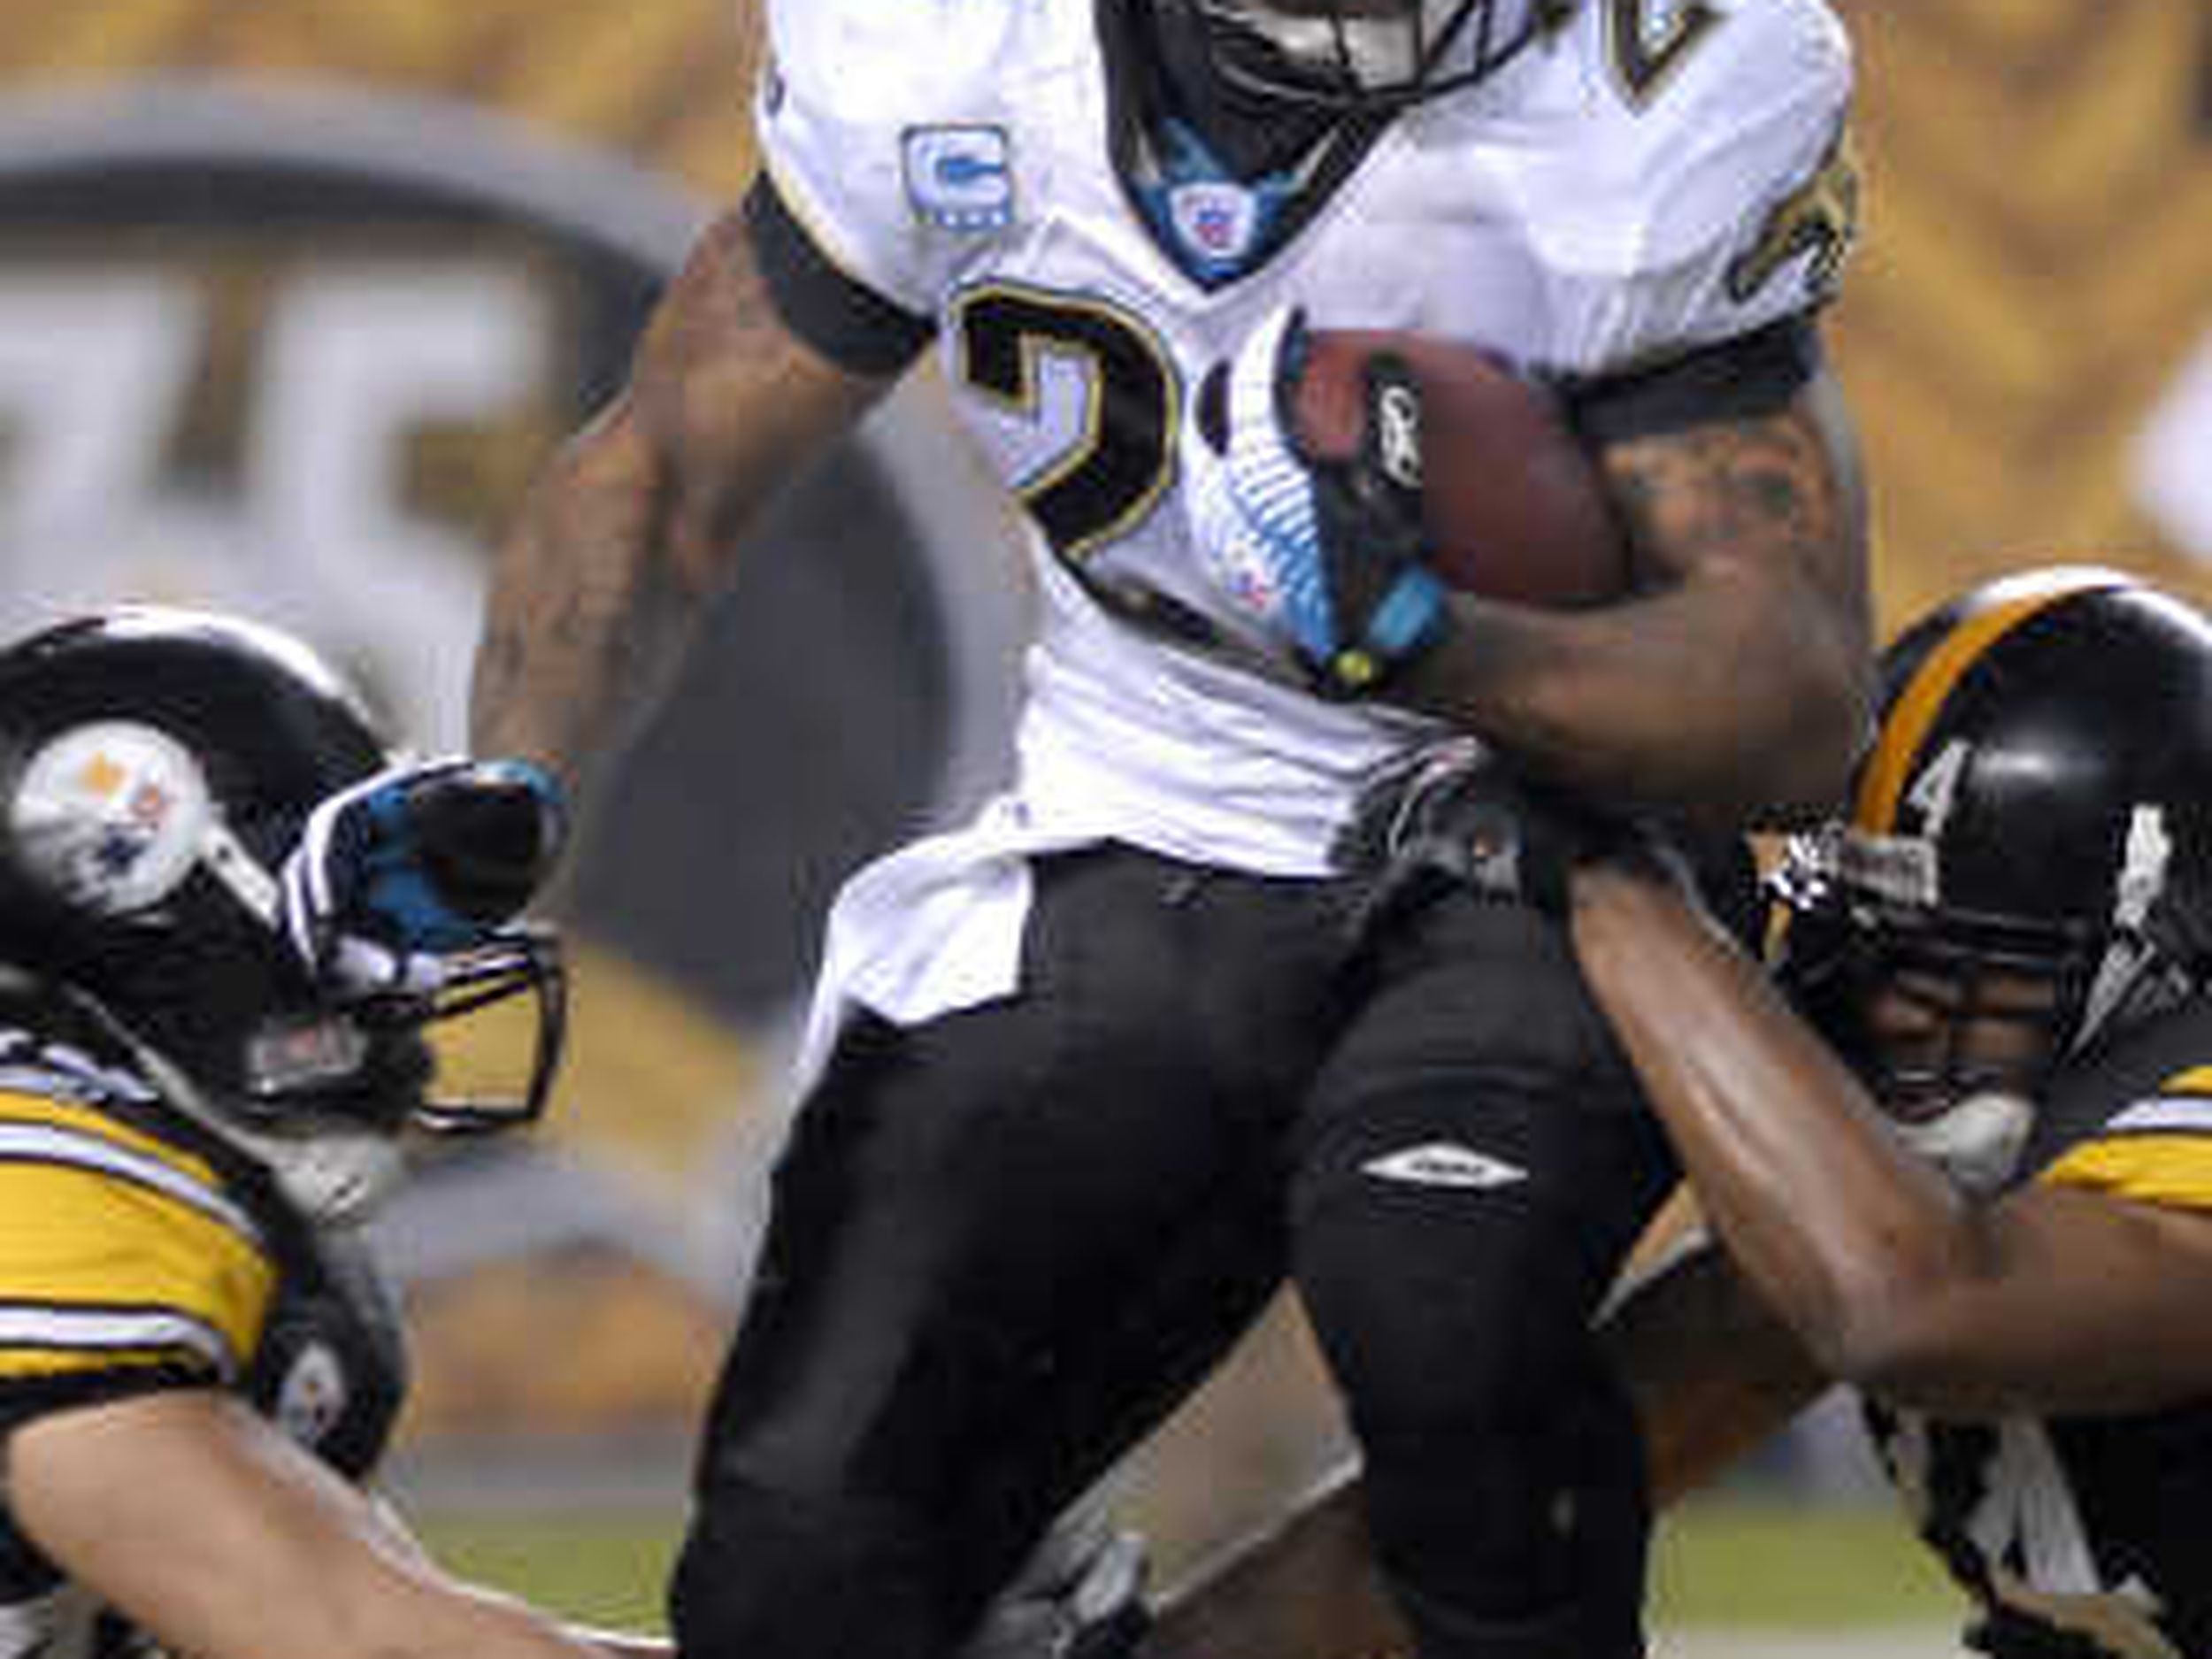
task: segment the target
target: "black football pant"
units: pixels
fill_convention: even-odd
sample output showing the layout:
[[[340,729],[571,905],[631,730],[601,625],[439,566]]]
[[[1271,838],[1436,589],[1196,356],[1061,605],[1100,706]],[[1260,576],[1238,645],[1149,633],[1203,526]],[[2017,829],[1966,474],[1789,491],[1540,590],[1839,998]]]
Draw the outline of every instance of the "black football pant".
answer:
[[[933,1659],[949,1653],[1055,1515],[1201,1382],[1293,1270],[1363,1445],[1377,1548],[1431,1659],[1624,1659],[1637,1653],[1644,1529],[1640,1447],[1586,1334],[1597,1297],[1672,1172],[1655,1124],[1634,1106],[1623,1062],[1581,991],[1559,928],[1526,910],[1450,896],[1356,949],[1341,885],[1210,872],[1117,848],[1041,861],[1018,996],[906,1030],[864,1016],[849,1025],[778,1165],[770,1233],[699,1451],[695,1515],[672,1591],[672,1620],[685,1659]]]

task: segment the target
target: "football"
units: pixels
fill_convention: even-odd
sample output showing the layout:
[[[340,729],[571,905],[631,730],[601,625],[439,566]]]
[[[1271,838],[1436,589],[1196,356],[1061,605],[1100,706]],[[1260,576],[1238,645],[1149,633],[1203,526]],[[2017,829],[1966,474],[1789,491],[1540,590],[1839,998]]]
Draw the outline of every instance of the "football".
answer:
[[[1419,388],[1423,511],[1429,539],[1428,561],[1448,585],[1478,596],[1566,609],[1609,601],[1626,591],[1631,572],[1626,546],[1595,469],[1547,388],[1519,375],[1498,357],[1472,346],[1414,332],[1316,329],[1289,403],[1298,437],[1310,454],[1329,459],[1357,454],[1369,413],[1363,373],[1377,354],[1394,354],[1409,366]]]

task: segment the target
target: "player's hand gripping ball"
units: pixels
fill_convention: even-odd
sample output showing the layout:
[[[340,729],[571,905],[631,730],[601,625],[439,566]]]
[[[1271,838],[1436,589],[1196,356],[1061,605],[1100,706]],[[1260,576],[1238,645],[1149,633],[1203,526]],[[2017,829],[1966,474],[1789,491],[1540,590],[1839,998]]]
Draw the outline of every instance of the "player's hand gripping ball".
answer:
[[[1371,441],[1366,426],[1376,418],[1365,389],[1378,358],[1396,363],[1418,389],[1422,562],[1452,589],[1484,598],[1569,609],[1615,600],[1629,587],[1630,556],[1594,464],[1564,418],[1554,394],[1485,349],[1435,336],[1399,331],[1312,332],[1292,397],[1294,427],[1301,450],[1325,467],[1356,454]]]
[[[1353,695],[1372,688],[1441,634],[1448,591],[1527,604],[1567,608],[1615,599],[1629,586],[1628,551],[1594,466],[1548,392],[1478,347],[1402,331],[1310,331],[1294,310],[1276,312],[1202,387],[1185,459],[1194,534],[1210,574],[1241,609],[1294,648],[1324,691]]]
[[[1308,361],[1310,338],[1298,311],[1285,308],[1271,315],[1201,387],[1184,462],[1193,537],[1208,572],[1234,604],[1291,646],[1324,694],[1348,696],[1367,693],[1436,641],[1448,621],[1444,585],[1423,563],[1421,419],[1418,388],[1395,361],[1378,355],[1365,366],[1358,394],[1363,412],[1357,444],[1348,453],[1325,457],[1309,451],[1296,431],[1294,398]]]

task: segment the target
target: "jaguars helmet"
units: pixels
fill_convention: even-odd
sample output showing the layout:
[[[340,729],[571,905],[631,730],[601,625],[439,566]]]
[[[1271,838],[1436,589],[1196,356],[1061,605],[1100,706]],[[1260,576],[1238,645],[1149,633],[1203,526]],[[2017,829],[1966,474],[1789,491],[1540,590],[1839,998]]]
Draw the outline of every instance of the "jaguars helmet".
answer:
[[[1780,948],[1783,983],[1883,1097],[1967,1096],[1995,1081],[1974,1077],[1957,1049],[1916,1077],[1899,1076],[1858,1019],[1870,975],[1896,983],[1899,968],[1924,967],[1955,987],[1947,1012],[1955,1033],[1979,1012],[1974,986],[1993,969],[2043,982],[2052,993],[2042,1055],[2005,1086],[2032,1087],[2049,1067],[2197,986],[2212,959],[2212,625],[2193,607],[2124,574],[2093,567],[2055,565],[1978,588],[1908,629],[1883,656],[1878,734],[1857,771],[1849,817],[1789,847],[1776,884],[1789,910]]]
[[[1533,37],[1561,9],[1558,0],[1187,0],[1202,26],[1214,66],[1225,82],[1256,96],[1348,113],[1380,114],[1471,84],[1489,74]]]
[[[495,926],[452,956],[437,985],[348,990],[310,971],[281,926],[279,874],[317,803],[392,767],[397,758],[364,705],[320,658],[289,635],[242,620],[171,608],[126,607],[61,623],[0,651],[0,958],[79,1001],[160,1075],[226,1127],[305,1139],[326,1129],[388,1138],[403,1125],[466,1131],[527,1121],[541,1110],[558,1059],[564,1009],[560,956],[551,935],[518,922]],[[500,1033],[515,1051],[496,1094],[456,1100],[438,1092],[446,1052],[472,1040],[450,1021],[528,993],[534,1029]]]

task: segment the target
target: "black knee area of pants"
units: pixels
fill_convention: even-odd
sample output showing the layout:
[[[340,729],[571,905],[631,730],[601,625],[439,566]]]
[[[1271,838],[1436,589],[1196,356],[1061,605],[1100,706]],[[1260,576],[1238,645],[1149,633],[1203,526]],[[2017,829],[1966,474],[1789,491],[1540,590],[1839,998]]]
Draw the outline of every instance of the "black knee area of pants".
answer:
[[[1576,1113],[1568,1101],[1501,1089],[1483,1102],[1470,1090],[1421,1090],[1360,1102],[1320,1128],[1303,1149],[1293,1191],[1293,1262],[1295,1279],[1363,1441],[1414,1446],[1513,1436],[1548,1418],[1559,1378],[1590,1355],[1589,1319],[1672,1171],[1642,1121]],[[1455,1176],[1447,1161],[1455,1155],[1488,1175]],[[1448,1165],[1442,1173],[1404,1166],[1424,1156]]]
[[[1297,1279],[1364,1451],[1371,1532],[1379,1559],[1415,1628],[1424,1659],[1541,1659],[1571,1650],[1578,1659],[1624,1659],[1640,1652],[1640,1614],[1647,1524],[1641,1445],[1631,1410],[1589,1338],[1588,1321],[1629,1241],[1664,1185],[1665,1164],[1647,1155],[1640,1123],[1580,1115],[1557,1098],[1496,1099],[1483,1107],[1410,1093],[1338,1116],[1302,1167],[1294,1225]],[[1463,1147],[1521,1172],[1486,1185],[1377,1178],[1405,1148]]]
[[[956,1635],[941,1606],[929,1548],[894,1516],[850,1502],[805,1499],[754,1484],[732,1482],[718,1487],[713,1505],[700,1511],[680,1552],[669,1592],[670,1629],[683,1659],[936,1659],[950,1649]]]
[[[1378,1484],[1371,1454],[1368,1475],[1371,1523],[1383,1565],[1424,1659],[1638,1659],[1643,1653],[1642,1621],[1650,1517],[1640,1437],[1628,1401],[1609,1375],[1595,1365],[1561,1379],[1553,1394],[1547,1424],[1521,1441],[1498,1440],[1471,1463],[1463,1452],[1432,1448],[1432,1466],[1457,1470],[1456,1483],[1402,1472]]]
[[[1637,1632],[1613,1632],[1609,1621],[1592,1618],[1592,1609],[1581,1602],[1568,1602],[1518,1617],[1483,1618],[1431,1602],[1424,1595],[1402,1588],[1398,1592],[1401,1609],[1422,1659],[1642,1659],[1645,1649]]]

